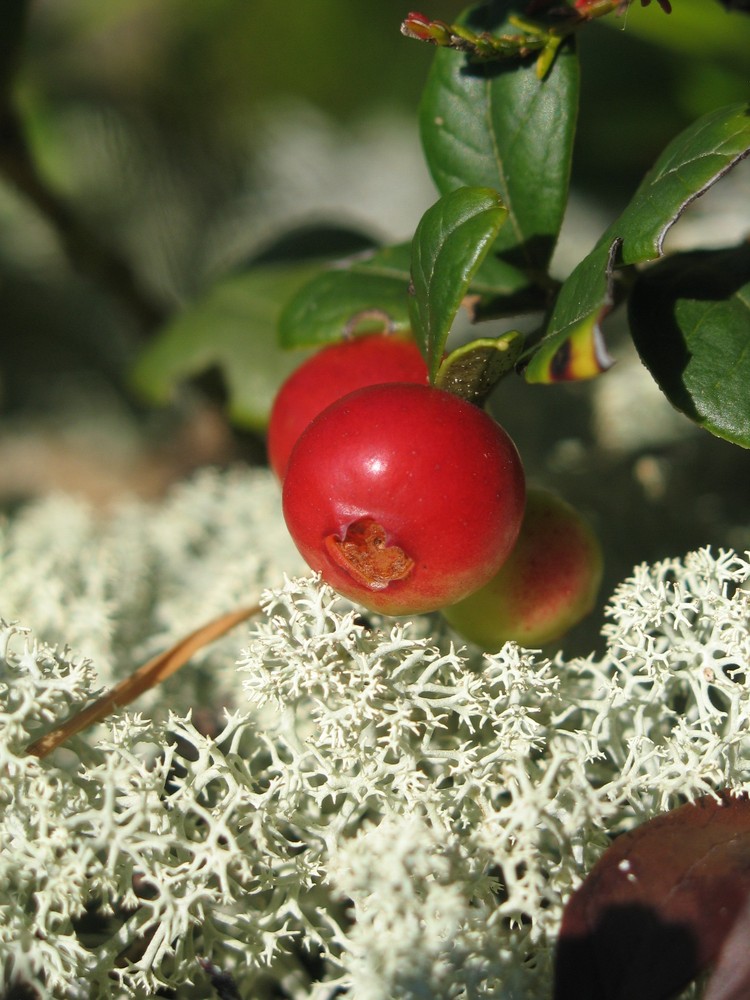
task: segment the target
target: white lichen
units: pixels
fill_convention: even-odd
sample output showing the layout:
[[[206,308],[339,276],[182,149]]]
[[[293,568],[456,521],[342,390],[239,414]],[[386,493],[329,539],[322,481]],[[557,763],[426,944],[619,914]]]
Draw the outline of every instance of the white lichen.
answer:
[[[297,1000],[324,1000],[343,990],[355,1000],[527,998],[548,995],[552,950],[564,902],[612,836],[679,802],[722,788],[750,790],[750,651],[747,559],[733,552],[703,550],[634,571],[609,601],[602,655],[552,660],[510,644],[491,654],[456,646],[435,617],[399,622],[361,613],[314,578],[284,578],[281,570],[292,562],[269,476],[237,472],[204,473],[157,508],[132,504],[102,523],[67,500],[46,501],[7,524],[0,575],[6,615],[31,624],[33,631],[6,623],[0,636],[0,989],[24,982],[43,995],[64,998],[147,998],[164,986],[187,998],[214,996],[206,966],[231,974],[240,996],[264,996],[279,988]],[[151,698],[41,761],[25,753],[29,743],[127,669],[136,654],[149,652],[264,586],[263,614],[245,633],[230,637]],[[219,727],[199,721],[198,709],[211,712]]]

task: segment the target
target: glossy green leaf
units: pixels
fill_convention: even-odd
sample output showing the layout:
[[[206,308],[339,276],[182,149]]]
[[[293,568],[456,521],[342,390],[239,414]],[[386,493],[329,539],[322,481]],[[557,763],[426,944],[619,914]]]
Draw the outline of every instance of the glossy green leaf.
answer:
[[[263,429],[278,386],[302,360],[299,353],[280,350],[277,341],[277,324],[282,305],[312,274],[312,266],[305,264],[264,266],[226,278],[166,326],[142,354],[132,374],[134,388],[152,402],[164,404],[173,396],[180,382],[214,367],[219,367],[227,386],[229,415],[237,424],[255,429]]]
[[[713,251],[699,251],[671,256],[640,275],[630,297],[629,314],[633,338],[643,361],[672,404],[701,426],[718,436],[750,448],[750,245],[744,244],[736,248]]]
[[[469,187],[456,190],[443,197],[424,214],[417,228],[412,244],[412,281],[410,309],[414,334],[427,360],[430,375],[433,382],[440,365],[446,340],[457,311],[474,275],[496,238],[507,217],[507,212],[496,191]]]
[[[613,306],[613,268],[619,244],[616,240],[610,245],[602,241],[573,271],[561,288],[544,338],[534,351],[525,371],[526,381],[534,383],[551,383],[589,379],[597,376],[611,366],[612,361],[607,352],[600,324]]]
[[[665,235],[687,205],[723,176],[733,165],[750,151],[750,104],[741,103],[713,111],[697,121],[672,141],[646,176],[627,208],[601,238],[592,252],[577,266],[561,289],[544,338],[537,347],[526,369],[526,379],[530,382],[551,382],[568,378],[591,377],[599,373],[595,367],[582,375],[571,373],[566,361],[571,350],[569,341],[583,330],[588,330],[590,355],[599,359],[606,366],[606,357],[601,350],[599,323],[611,306],[611,272],[613,267],[650,261],[660,256]]]
[[[285,307],[280,318],[279,331],[280,342],[283,347],[318,346],[338,340],[353,329],[379,328],[385,325],[394,330],[403,330],[410,326],[408,307],[408,290],[411,278],[411,242],[384,248],[350,259],[319,273],[296,294]],[[534,294],[525,275],[494,257],[485,257],[472,279],[470,289],[472,293],[492,301],[493,315],[509,314],[525,306]]]
[[[410,326],[408,298],[410,246],[403,245],[384,249],[344,261],[319,273],[299,290],[284,307],[279,320],[279,341],[283,348],[318,346],[340,339],[348,333],[373,329],[407,330]]]
[[[420,127],[425,156],[438,189],[444,194],[462,186],[482,186],[497,190],[509,212],[508,224],[502,229],[493,251],[507,264],[525,273],[546,272],[566,208],[578,99],[578,63],[573,47],[567,43],[559,52],[545,80],[538,79],[534,58],[509,64],[496,62],[471,63],[465,55],[444,48],[437,51],[423,96],[420,111]],[[461,19],[475,31],[517,31],[507,21],[508,14],[522,14],[528,4],[506,0],[501,3],[476,5]]]

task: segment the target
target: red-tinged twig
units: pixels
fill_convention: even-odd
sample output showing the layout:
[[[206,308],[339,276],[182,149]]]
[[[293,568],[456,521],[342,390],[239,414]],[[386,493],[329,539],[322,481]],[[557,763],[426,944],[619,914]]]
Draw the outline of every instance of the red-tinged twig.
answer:
[[[408,37],[464,52],[479,60],[483,60],[514,56],[523,57],[541,49],[547,42],[549,33],[543,28],[525,24],[523,33],[495,35],[486,32],[476,33],[459,24],[451,24],[438,20],[431,20],[416,12],[411,12],[401,25],[401,33]]]
[[[509,23],[519,32],[494,35],[488,32],[477,33],[463,25],[430,19],[418,12],[410,12],[402,23],[401,32],[407,37],[463,52],[478,61],[508,58],[524,58],[537,52],[537,75],[542,79],[550,69],[561,43],[587,22],[615,11],[622,14],[632,0],[576,0],[574,5],[554,8],[548,12],[558,17],[557,23],[545,25],[514,16],[509,18]],[[659,5],[668,14],[671,9],[669,0],[658,0]],[[548,7],[549,3],[537,2],[532,8]],[[642,6],[647,6],[652,0],[641,0]]]

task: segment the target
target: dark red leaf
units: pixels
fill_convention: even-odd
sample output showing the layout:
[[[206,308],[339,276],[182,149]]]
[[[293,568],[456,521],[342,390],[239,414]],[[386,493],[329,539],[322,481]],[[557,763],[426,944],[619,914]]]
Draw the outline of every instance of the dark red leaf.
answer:
[[[703,1000],[746,1000],[750,995],[750,899],[735,921],[733,927],[722,948],[716,965],[708,984]]]
[[[554,1000],[666,1000],[717,959],[723,947],[730,949],[732,929],[750,900],[750,799],[722,794],[718,799],[708,796],[663,815],[618,838],[599,861],[565,908],[557,947]],[[746,993],[718,992],[714,1000],[735,1000]]]

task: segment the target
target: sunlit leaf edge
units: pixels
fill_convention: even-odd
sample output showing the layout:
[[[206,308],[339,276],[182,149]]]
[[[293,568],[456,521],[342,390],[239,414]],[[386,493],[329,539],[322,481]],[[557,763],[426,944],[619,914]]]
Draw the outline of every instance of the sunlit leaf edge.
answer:
[[[605,360],[600,322],[612,306],[612,273],[615,267],[652,261],[661,255],[666,233],[678,220],[687,206],[711,187],[750,153],[750,102],[738,102],[710,112],[692,124],[670,142],[646,176],[626,208],[602,236],[590,254],[581,261],[563,284],[543,338],[529,350],[524,371],[526,382],[548,384],[560,379],[549,378],[549,373],[565,367],[555,362],[555,354],[565,348],[566,341],[585,324],[597,340],[589,353]],[[691,137],[720,129],[723,122],[729,133],[722,140],[718,163],[703,176],[696,178],[693,189],[677,187],[679,196],[670,210],[654,205],[653,185],[660,183],[673,156],[688,144]],[[647,235],[635,241],[628,231],[633,219],[644,219]],[[701,161],[705,158],[699,153],[683,162]],[[610,366],[606,364],[599,370],[583,377],[594,377]],[[669,169],[676,173],[678,165],[672,164]]]

